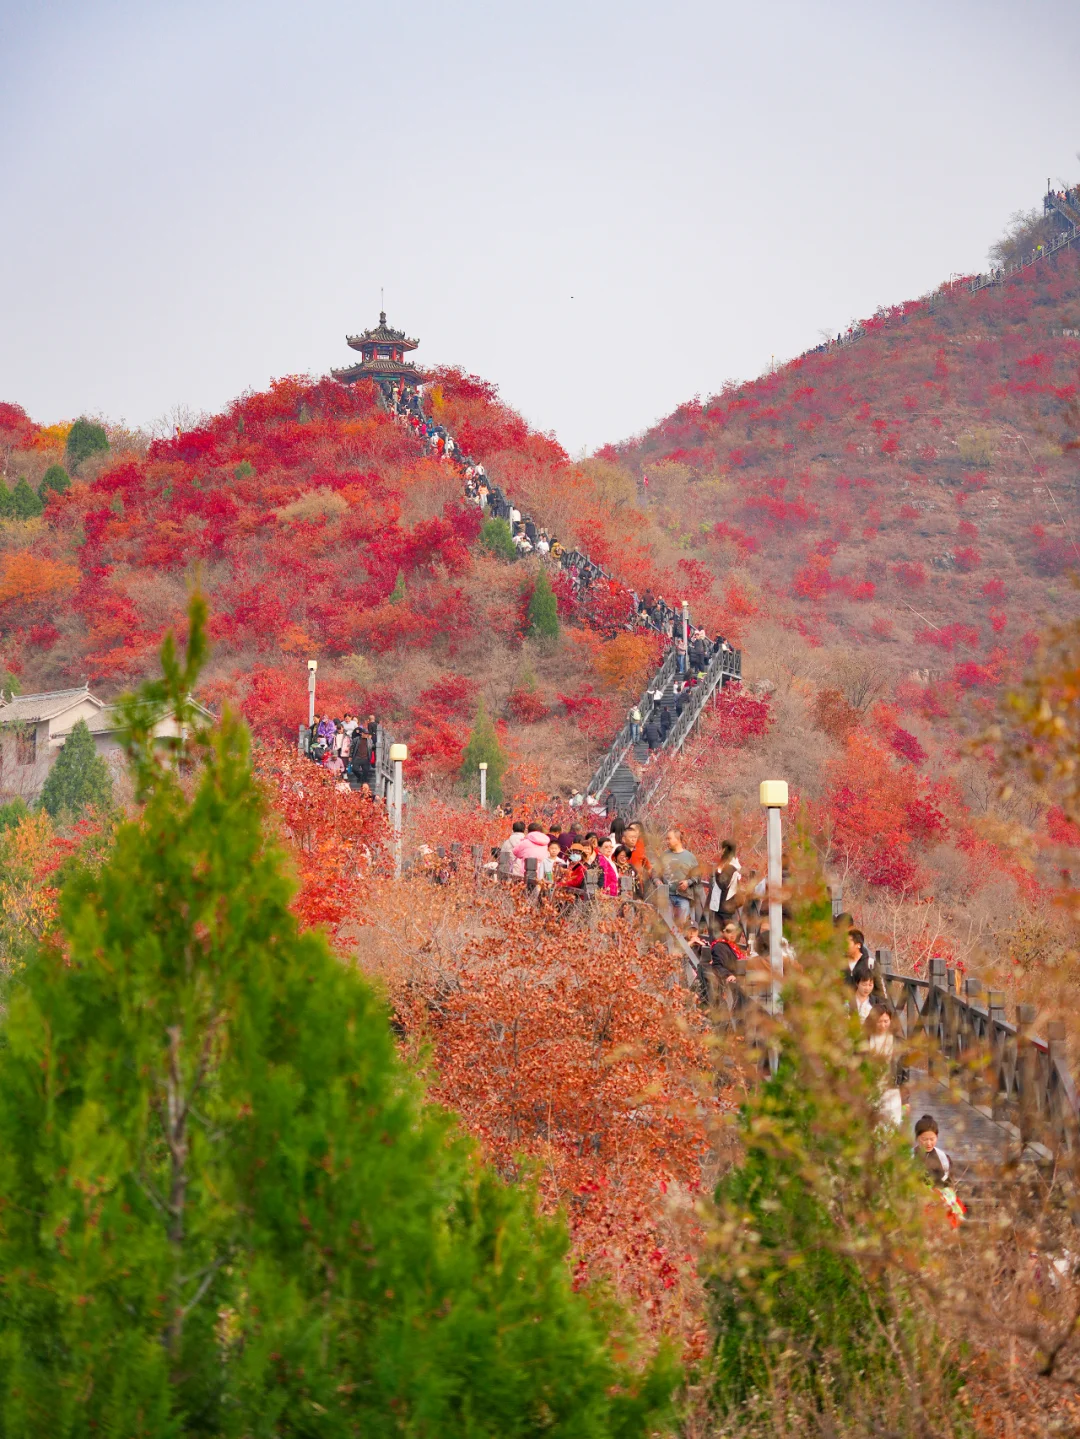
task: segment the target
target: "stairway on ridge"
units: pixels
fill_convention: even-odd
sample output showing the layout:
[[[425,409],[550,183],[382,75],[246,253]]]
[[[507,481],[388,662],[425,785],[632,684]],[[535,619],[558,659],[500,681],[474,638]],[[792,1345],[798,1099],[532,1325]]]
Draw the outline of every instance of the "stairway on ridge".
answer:
[[[608,785],[621,815],[627,816],[638,788],[638,780],[625,760],[618,765]],[[670,722],[663,731],[665,741],[678,716],[678,701],[674,691],[676,677],[666,681],[661,699],[656,704],[650,719],[654,718],[661,724],[661,716],[666,713]],[[650,752],[647,742],[643,738],[631,747],[634,759],[641,765],[648,761]]]

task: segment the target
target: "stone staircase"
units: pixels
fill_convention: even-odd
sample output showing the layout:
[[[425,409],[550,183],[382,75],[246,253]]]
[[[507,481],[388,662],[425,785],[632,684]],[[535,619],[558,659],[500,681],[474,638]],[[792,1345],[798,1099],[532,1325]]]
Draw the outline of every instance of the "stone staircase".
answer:
[[[661,741],[654,754],[659,758],[676,754],[689,736],[709,701],[725,683],[738,683],[741,678],[741,652],[725,645],[715,654],[696,685],[676,695],[675,686],[679,679],[674,651],[670,651],[637,705],[642,715],[642,737],[634,742],[631,724],[628,720],[590,779],[588,792],[600,796],[610,793],[619,815],[627,819],[643,813],[662,780],[663,770],[657,767],[646,769],[640,781],[628,762],[631,758],[640,766],[648,764],[651,749],[644,737],[645,727],[654,722],[660,727]]]

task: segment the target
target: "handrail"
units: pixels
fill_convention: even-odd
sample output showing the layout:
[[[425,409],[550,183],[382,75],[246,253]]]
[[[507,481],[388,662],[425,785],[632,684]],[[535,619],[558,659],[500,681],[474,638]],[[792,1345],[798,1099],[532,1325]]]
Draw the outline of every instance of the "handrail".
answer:
[[[712,659],[701,682],[692,690],[692,699],[670,731],[661,751],[673,755],[678,753],[716,689],[726,678],[736,680],[741,679],[741,653],[731,649],[721,649]],[[656,773],[648,782],[642,780],[635,791],[634,806],[639,813],[644,812],[663,780],[663,773]]]
[[[600,795],[606,789],[619,766],[623,761],[633,745],[633,724],[628,719],[612,743],[589,783],[586,793]],[[645,725],[655,706],[652,693],[657,689],[664,689],[676,670],[676,655],[671,649],[660,667],[651,679],[637,707],[642,714],[641,727]]]

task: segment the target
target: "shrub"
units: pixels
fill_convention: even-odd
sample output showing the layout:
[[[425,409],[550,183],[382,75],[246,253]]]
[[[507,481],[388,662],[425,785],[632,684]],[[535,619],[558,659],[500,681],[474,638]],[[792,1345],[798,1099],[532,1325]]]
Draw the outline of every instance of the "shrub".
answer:
[[[12,497],[12,513],[14,518],[22,520],[34,518],[42,514],[44,507],[42,500],[33,490],[25,477],[20,477],[15,486]]]
[[[39,496],[44,503],[50,491],[60,494],[65,493],[70,487],[71,482],[67,471],[60,464],[52,464],[46,471],[38,490]]]
[[[485,521],[481,529],[479,538],[481,545],[497,558],[509,561],[516,561],[520,555],[513,541],[512,531],[509,524],[506,520],[492,518]]]
[[[471,790],[476,784],[479,763],[484,762],[488,764],[486,791],[488,804],[499,804],[502,799],[502,779],[508,764],[508,758],[503,750],[493,723],[481,701],[477,709],[474,724],[463,753],[460,772],[461,780]]]
[[[537,574],[527,610],[529,635],[534,638],[553,640],[558,638],[559,630],[557,603],[545,570],[541,568]]]
[[[72,469],[76,470],[83,461],[94,454],[108,451],[109,443],[105,428],[81,416],[74,423],[69,432],[66,444],[66,455]]]
[[[63,815],[77,820],[88,807],[107,811],[112,805],[112,780],[107,763],[96,751],[93,739],[85,722],[81,720],[73,728],[50,771],[41,795],[41,805],[54,820]]]

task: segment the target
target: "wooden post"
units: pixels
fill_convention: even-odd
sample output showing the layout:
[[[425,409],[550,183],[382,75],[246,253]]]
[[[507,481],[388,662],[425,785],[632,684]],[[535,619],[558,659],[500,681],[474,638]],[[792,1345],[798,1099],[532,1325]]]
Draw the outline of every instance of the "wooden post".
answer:
[[[1006,1021],[1005,992],[990,990],[987,997],[988,1013],[987,1040],[991,1055],[992,1110],[994,1119],[1004,1118],[1004,1107],[1006,1100],[1006,1087],[1004,1082],[1006,1039],[1005,1027]]]
[[[1039,1107],[1036,1093],[1037,1059],[1034,1046],[1031,1041],[1031,1032],[1037,1016],[1036,1006],[1029,1004],[1017,1004],[1017,1083],[1019,1103],[1019,1125],[1022,1145],[1035,1137],[1038,1123]]]

